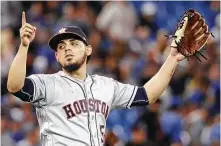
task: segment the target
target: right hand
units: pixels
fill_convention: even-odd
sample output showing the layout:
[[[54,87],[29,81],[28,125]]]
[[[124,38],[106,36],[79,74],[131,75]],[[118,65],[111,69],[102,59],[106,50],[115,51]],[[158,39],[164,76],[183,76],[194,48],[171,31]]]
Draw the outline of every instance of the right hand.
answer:
[[[37,28],[33,26],[28,23],[26,23],[26,18],[25,13],[23,10],[22,17],[22,27],[20,29],[20,34],[21,44],[24,46],[29,46],[29,45],[33,40],[35,37],[36,29]]]

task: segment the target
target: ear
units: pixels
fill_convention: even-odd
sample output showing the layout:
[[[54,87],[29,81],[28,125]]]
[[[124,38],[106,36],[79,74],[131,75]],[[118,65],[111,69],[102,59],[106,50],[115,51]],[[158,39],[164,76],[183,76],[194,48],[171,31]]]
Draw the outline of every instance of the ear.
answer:
[[[58,58],[58,54],[59,53],[55,52],[55,57],[57,61],[58,62],[59,62]]]
[[[91,55],[92,53],[92,48],[89,44],[87,47],[86,45],[86,52],[87,56]]]

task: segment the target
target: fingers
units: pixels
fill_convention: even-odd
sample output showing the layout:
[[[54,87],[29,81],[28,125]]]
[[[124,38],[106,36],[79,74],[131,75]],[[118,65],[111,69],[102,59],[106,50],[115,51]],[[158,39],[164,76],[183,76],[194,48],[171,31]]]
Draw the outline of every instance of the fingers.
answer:
[[[21,44],[25,46],[28,46],[33,40],[35,36],[36,28],[30,24],[27,23],[26,20],[25,12],[23,10],[22,15],[22,25],[20,29],[20,34]]]
[[[24,10],[22,13],[22,26],[26,24],[26,16]]]
[[[34,34],[30,32],[25,31],[27,32],[22,32],[21,34],[21,38],[23,38],[27,36],[28,38],[32,35]]]
[[[34,35],[36,30],[36,27],[33,26],[27,23],[25,24],[24,24],[20,30],[20,34],[21,38],[25,37],[27,35],[29,37],[32,35]]]
[[[27,36],[29,38],[34,35],[35,35],[36,29],[37,28],[27,23],[25,24],[24,24],[20,30],[20,37],[23,38]]]
[[[33,30],[34,32],[36,29],[36,28],[28,23],[26,23],[26,16],[24,10],[22,13],[22,26],[20,30],[21,31],[26,28],[29,28]]]
[[[29,28],[26,28],[20,31],[21,34],[25,32],[30,32],[28,33],[34,34],[35,32],[35,31]]]
[[[27,28],[28,28],[34,31],[36,30],[36,27],[33,26],[27,23],[25,25],[24,24],[20,30],[21,31],[22,31]]]

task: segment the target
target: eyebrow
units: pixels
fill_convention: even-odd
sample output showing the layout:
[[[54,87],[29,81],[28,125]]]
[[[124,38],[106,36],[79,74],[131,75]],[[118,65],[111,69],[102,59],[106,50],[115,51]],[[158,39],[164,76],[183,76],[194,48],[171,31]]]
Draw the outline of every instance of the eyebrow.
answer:
[[[77,40],[73,39],[70,39],[70,42],[77,42],[78,44]],[[62,40],[58,42],[58,44],[61,43],[65,44],[66,43]]]
[[[70,39],[70,42],[74,42],[78,43],[78,40],[74,39]]]
[[[63,43],[64,44],[66,43],[62,40],[58,42],[58,44]]]

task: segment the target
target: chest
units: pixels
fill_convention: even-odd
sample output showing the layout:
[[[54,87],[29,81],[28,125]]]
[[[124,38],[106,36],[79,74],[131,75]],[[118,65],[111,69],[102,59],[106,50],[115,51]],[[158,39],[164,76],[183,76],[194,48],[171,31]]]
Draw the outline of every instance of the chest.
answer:
[[[109,85],[100,84],[96,82],[91,81],[83,83],[76,82],[76,81],[63,80],[61,81],[56,83],[55,88],[55,98],[53,104],[56,107],[61,107],[57,109],[61,109],[67,113],[68,118],[69,118],[73,117],[70,115],[85,114],[83,113],[94,112],[99,113],[104,116],[106,117],[112,103],[114,88]],[[70,110],[72,111],[74,112],[70,112]],[[69,113],[74,113],[72,114]]]
[[[107,103],[111,102],[111,100],[113,97],[114,92],[114,88],[110,85],[106,84],[100,84],[92,81],[90,82],[81,83],[74,81],[69,81],[63,80],[65,81],[58,82],[55,86],[55,101],[59,102],[61,101],[65,103],[73,102],[74,101],[86,99],[86,100],[89,99],[99,100]]]

